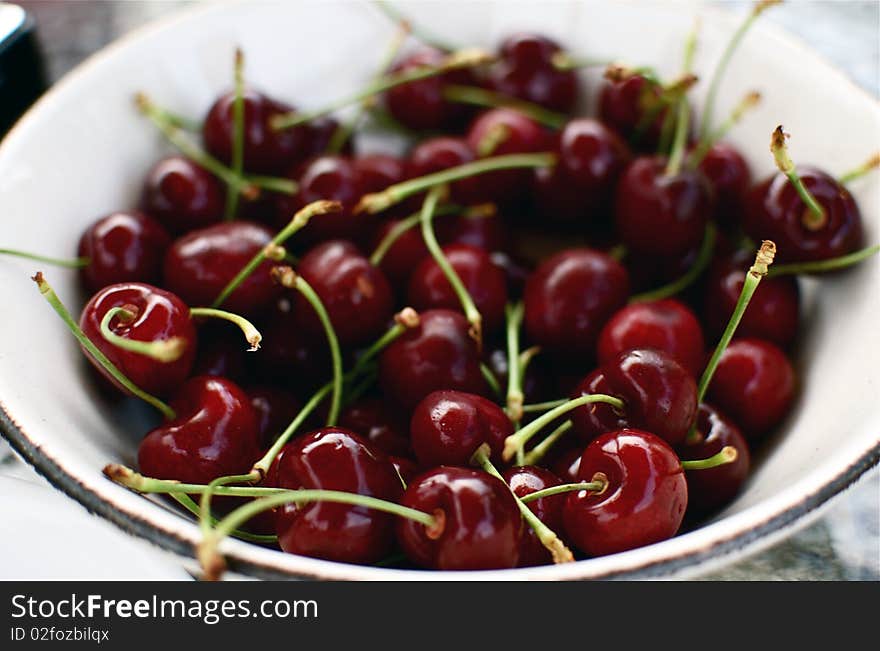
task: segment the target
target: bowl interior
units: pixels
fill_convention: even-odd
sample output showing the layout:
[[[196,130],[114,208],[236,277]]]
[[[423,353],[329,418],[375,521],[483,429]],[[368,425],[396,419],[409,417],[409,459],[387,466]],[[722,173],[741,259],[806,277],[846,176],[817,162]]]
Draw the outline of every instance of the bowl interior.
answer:
[[[299,107],[315,107],[359,87],[376,69],[395,28],[370,5],[360,2],[251,2],[203,6],[126,38],[94,57],[58,85],[23,119],[0,146],[0,191],[3,219],[2,246],[71,257],[84,226],[106,212],[135,205],[145,169],[168,149],[156,131],[138,115],[131,102],[135,91],[145,91],[161,104],[188,116],[201,117],[216,95],[230,86],[232,53],[240,45],[246,54],[248,82]],[[765,447],[742,495],[707,526],[647,548],[572,565],[502,573],[504,577],[569,577],[640,576],[650,569],[669,573],[713,559],[717,562],[764,540],[826,499],[877,459],[879,352],[875,345],[880,299],[877,287],[878,260],[874,259],[843,275],[805,282],[805,325],[795,360],[801,383],[797,409]],[[85,362],[70,336],[28,278],[40,268],[75,314],[84,301],[72,272],[0,257],[0,273],[7,309],[0,325],[0,395],[14,443],[90,507],[122,525],[183,553],[197,537],[197,528],[173,512],[107,482],[99,471],[109,461],[133,464],[137,442],[156,418],[139,404],[111,404],[85,380]],[[766,24],[757,24],[730,65],[716,105],[721,116],[748,90],[760,90],[764,101],[730,133],[759,178],[774,170],[768,147],[770,131],[780,123],[792,134],[791,156],[838,174],[867,158],[880,143],[880,112],[875,101],[812,53]],[[648,3],[442,3],[407,3],[410,17],[452,43],[492,46],[513,30],[545,31],[578,55],[654,64],[661,75],[674,76],[680,65],[682,45],[697,12],[692,4]],[[422,573],[354,567],[286,555],[231,540],[224,549],[248,571],[340,578],[414,578]],[[706,80],[740,17],[702,7],[703,24],[695,71]],[[869,242],[877,242],[880,213],[880,183],[875,175],[855,181],[850,188],[861,205]],[[586,70],[586,111],[590,112],[602,71]],[[398,145],[372,139],[364,144],[373,149]],[[694,93],[698,109],[705,91],[705,82]]]

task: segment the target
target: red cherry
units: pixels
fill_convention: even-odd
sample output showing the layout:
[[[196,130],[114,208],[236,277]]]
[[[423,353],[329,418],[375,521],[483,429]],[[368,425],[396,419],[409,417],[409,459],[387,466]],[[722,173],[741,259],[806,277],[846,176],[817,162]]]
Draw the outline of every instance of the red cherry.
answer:
[[[522,533],[522,518],[515,500],[509,489],[499,480],[485,473],[470,469],[454,467],[441,467],[418,476],[410,483],[401,500],[402,505],[439,516],[442,520],[442,530],[430,531],[422,524],[410,520],[400,519],[397,524],[397,540],[407,557],[419,566],[441,570],[468,570],[514,568],[518,561],[520,537]]]
[[[397,502],[404,489],[393,465],[384,454],[351,431],[337,427],[326,427],[300,437],[285,446],[276,459],[274,477],[279,487],[290,489],[319,489],[349,492]],[[277,519],[277,532],[281,549],[287,552],[342,562],[359,563],[375,563],[389,554],[394,541],[394,516],[364,507],[328,502],[311,502],[298,504],[288,504],[280,508]]]
[[[517,497],[523,497],[538,491],[564,483],[555,475],[546,469],[536,466],[521,466],[505,470],[503,477]],[[553,531],[558,532],[563,530],[562,513],[566,496],[561,494],[530,501],[527,506],[539,519]],[[530,527],[525,527],[520,544],[519,567],[543,565],[552,563],[552,556]]]
[[[159,221],[171,232],[177,234],[208,226],[220,221],[223,217],[225,189],[223,185],[209,172],[192,161],[182,156],[170,156],[159,161],[147,173],[141,197],[141,208]]]
[[[339,419],[339,425],[350,430],[357,432],[374,446],[386,453],[398,457],[406,457],[411,456],[411,447],[409,437],[409,424],[405,416],[399,409],[380,398],[363,398],[343,409]]]
[[[743,217],[743,228],[749,236],[757,240],[770,239],[777,245],[777,263],[787,263],[816,261],[843,256],[863,247],[863,231],[861,214],[856,202],[846,187],[826,173],[813,167],[799,166],[798,173],[804,185],[825,211],[826,222],[820,227],[809,226],[809,211],[786,176],[779,173],[761,182],[750,191]]]
[[[402,481],[404,486],[408,485],[419,472],[419,468],[416,462],[406,457],[390,456],[389,458],[396,470]]]
[[[684,460],[699,460],[709,458],[719,453],[725,446],[736,448],[737,454],[735,461],[710,468],[685,471],[688,487],[688,513],[702,516],[716,511],[731,502],[741,490],[742,486],[749,474],[750,466],[750,453],[746,440],[733,422],[714,408],[702,402],[699,407],[694,440],[688,438],[676,448],[680,458]]]
[[[81,237],[78,246],[78,256],[89,259],[89,264],[80,270],[80,280],[88,291],[94,292],[108,285],[123,282],[136,282],[157,283],[161,277],[162,259],[172,240],[161,224],[146,214],[136,211],[119,211],[101,218],[88,227]]]
[[[666,174],[666,158],[657,156],[635,158],[623,171],[616,189],[614,212],[615,225],[622,242],[632,253],[667,258],[684,254],[699,245],[703,238],[707,221],[711,218],[714,209],[711,189],[702,172],[684,169],[671,176]]]
[[[674,299],[633,303],[619,310],[605,325],[600,334],[598,344],[598,360],[601,365],[609,364],[619,355],[625,351],[636,348],[660,350],[670,355],[696,377],[701,373],[705,359],[704,338],[700,324],[693,312],[682,303]]]
[[[316,246],[303,257],[297,267],[297,271],[310,285],[323,303],[341,346],[365,343],[374,340],[386,329],[393,315],[393,299],[390,286],[381,271],[369,263],[352,243],[335,239]],[[294,299],[293,311],[300,326],[314,339],[323,336],[323,328],[314,309],[300,293]]]
[[[638,138],[636,132],[641,126],[646,114],[646,101],[659,99],[659,90],[643,76],[635,74],[618,81],[605,81],[600,89],[598,108],[599,118],[632,144],[637,150],[648,152],[657,150],[663,125],[668,109],[663,109]]]
[[[580,85],[576,71],[558,69],[553,63],[553,58],[561,52],[561,47],[553,40],[543,35],[532,33],[516,33],[504,39],[499,49],[501,60],[489,69],[487,82],[488,86],[497,92],[543,106],[549,109],[565,113],[573,111],[579,99]]]
[[[384,254],[379,266],[385,276],[399,294],[404,294],[412,271],[422,259],[430,255],[422,237],[421,230],[417,227],[407,229],[394,241]],[[386,221],[379,227],[371,241],[370,250],[374,250],[402,220],[391,219]]]
[[[180,388],[171,404],[177,416],[148,433],[141,442],[138,451],[139,471],[148,476],[164,479],[172,479],[188,483],[206,484],[220,476],[243,474],[248,472],[259,456],[257,420],[247,396],[242,389],[228,379],[212,376],[196,376],[191,378]]]
[[[463,214],[465,215],[450,215],[434,221],[434,226],[437,239],[442,245],[455,244],[461,244],[479,248],[490,254],[505,248],[507,235],[503,221],[497,214],[475,216]]]
[[[416,457],[423,467],[432,467],[442,465],[467,466],[477,449],[484,443],[489,445],[494,459],[499,459],[505,438],[513,434],[513,425],[502,409],[494,403],[478,395],[457,391],[443,390],[430,393],[416,407],[413,413],[410,426],[413,447]]]
[[[415,178],[438,172],[472,162],[476,159],[476,155],[465,139],[451,136],[438,136],[421,141],[409,154],[410,177]],[[458,180],[450,184],[451,193],[454,199],[463,204],[470,204],[488,200],[486,191],[481,185],[481,175]]]
[[[442,252],[461,280],[483,318],[484,332],[493,332],[504,324],[504,311],[507,300],[507,285],[504,272],[493,263],[491,257],[484,250],[468,245],[455,244],[442,247]],[[423,259],[410,276],[407,295],[409,305],[419,311],[436,308],[461,309],[461,302],[435,259],[429,256]]]
[[[708,150],[698,167],[713,188],[715,197],[715,218],[719,223],[729,226],[734,226],[740,224],[745,208],[745,202],[751,183],[752,177],[750,168],[739,150],[729,143],[717,142]]]
[[[592,556],[601,556],[644,546],[670,538],[676,534],[683,519],[688,501],[687,482],[680,462],[673,449],[659,437],[641,430],[625,429],[604,434],[585,449],[580,462],[579,481],[591,481],[601,472],[608,484],[602,492],[579,491],[568,494],[563,511],[564,530],[571,542],[582,551]]]
[[[301,157],[301,160],[311,157],[321,155],[327,153],[327,149],[334,134],[341,125],[338,121],[328,116],[321,116],[310,121],[307,125],[303,125],[297,128],[307,127],[308,132],[307,141],[307,147],[308,153]],[[350,137],[341,148],[340,153],[349,157],[353,152],[352,140]]]
[[[96,293],[83,308],[80,319],[80,326],[84,333],[133,384],[147,393],[159,396],[166,396],[177,390],[188,376],[193,366],[196,353],[196,331],[187,306],[174,294],[150,285],[139,283],[121,283],[108,286]],[[163,341],[180,336],[185,342],[182,355],[174,361],[163,362],[142,354],[122,349],[105,339],[100,332],[100,325],[106,313],[114,307],[125,307],[137,314],[131,322],[124,322],[115,316],[109,323],[110,330],[117,335],[133,341]],[[88,356],[90,360],[107,379],[117,384],[99,363]]]
[[[740,426],[744,434],[751,440],[758,438],[778,425],[792,408],[796,384],[795,372],[785,354],[775,345],[759,339],[739,339],[733,341],[723,353],[708,389],[708,400]]]
[[[570,414],[574,429],[586,442],[592,440],[604,432],[626,428],[650,429],[671,445],[676,445],[684,439],[697,414],[697,387],[693,376],[674,359],[662,351],[653,349],[637,349],[624,352],[586,377],[575,391],[573,397],[594,393],[604,393],[623,399],[625,406],[620,413],[608,404],[593,404],[577,407]]]
[[[266,227],[250,222],[237,221],[223,223],[193,231],[177,239],[167,251],[164,262],[164,285],[192,306],[210,306],[226,286],[251,259],[271,242],[273,235]],[[229,296],[221,307],[236,313],[252,314],[268,306],[280,293],[280,289],[272,280],[270,272],[274,263],[265,259]]]
[[[267,385],[260,385],[247,388],[246,392],[257,419],[260,450],[267,450],[271,445],[286,428],[300,411],[302,406],[299,400],[289,391],[278,387]]]
[[[385,395],[390,399],[399,403],[405,409],[412,409],[426,396],[434,390],[450,389],[486,395],[488,388],[480,370],[480,358],[476,342],[469,334],[469,324],[461,313],[437,308],[421,313],[419,327],[410,329],[385,348],[379,359],[379,370],[380,384]]]
[[[625,304],[629,289],[627,272],[617,261],[602,252],[586,248],[564,250],[544,260],[529,278],[524,291],[525,319],[526,332],[531,339],[546,350],[569,359],[573,357],[590,359],[595,353],[595,344],[601,329],[614,312]]]
[[[565,451],[554,463],[552,467],[553,472],[565,483],[578,483],[580,463],[583,452],[583,447],[576,447]]]

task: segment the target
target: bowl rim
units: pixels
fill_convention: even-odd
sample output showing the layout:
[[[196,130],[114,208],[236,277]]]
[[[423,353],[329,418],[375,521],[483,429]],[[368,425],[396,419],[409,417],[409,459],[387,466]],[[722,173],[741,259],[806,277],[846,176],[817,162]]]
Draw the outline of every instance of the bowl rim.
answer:
[[[816,515],[836,497],[880,464],[880,442],[879,438],[824,483],[815,486],[753,524],[678,550],[668,544],[681,537],[614,555],[632,559],[613,568],[598,569],[591,559],[561,566],[458,572],[392,569],[341,563],[288,554],[284,558],[298,561],[296,570],[286,567],[289,563],[273,563],[257,554],[238,553],[238,544],[278,554],[241,541],[228,540],[222,549],[231,571],[262,579],[375,580],[402,578],[423,580],[442,579],[514,580],[579,579],[655,579],[673,576],[713,562],[722,566],[746,552],[770,544],[808,521],[810,513]],[[112,522],[123,530],[186,559],[195,559],[194,541],[182,533],[152,521],[147,513],[128,508],[114,499],[110,489],[105,494],[80,479],[29,436],[0,399],[0,431],[13,449],[53,486],[78,502],[90,512]],[[53,84],[14,124],[0,141],[0,150],[21,131],[23,126],[38,118],[43,106],[51,103],[58,92],[72,84],[87,70],[130,44],[201,13],[244,2],[235,0],[224,3],[208,3],[181,9],[132,30],[90,55]],[[880,101],[822,55],[782,28],[770,25],[761,26],[846,82],[853,91],[880,107]],[[708,530],[733,517],[749,515],[774,498],[767,498],[738,513],[701,527],[695,531]],[[703,5],[698,8],[702,16],[710,14],[721,20],[730,20],[734,15],[725,8]],[[642,552],[661,546],[671,551],[649,555]],[[112,489],[124,489],[108,482]]]

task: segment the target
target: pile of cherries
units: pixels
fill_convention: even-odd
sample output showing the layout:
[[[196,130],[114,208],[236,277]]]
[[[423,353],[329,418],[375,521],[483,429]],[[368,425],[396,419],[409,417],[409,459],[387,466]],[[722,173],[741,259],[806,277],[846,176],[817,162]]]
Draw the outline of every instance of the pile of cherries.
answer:
[[[750,475],[750,453],[788,416],[798,381],[789,356],[801,325],[798,274],[839,266],[864,246],[860,210],[844,183],[816,167],[788,166],[782,129],[773,134],[781,173],[754,183],[744,156],[715,130],[690,128],[692,74],[666,84],[648,69],[611,66],[596,93],[598,116],[577,115],[587,92],[577,60],[543,34],[519,33],[506,38],[495,53],[451,52],[419,41],[372,81],[378,92],[355,106],[357,123],[339,121],[332,111],[305,113],[244,84],[239,55],[235,88],[218,97],[197,126],[140,98],[140,108],[180,150],[149,168],[138,206],[101,217],[78,242],[82,284],[91,294],[79,320],[86,355],[117,390],[149,400],[164,417],[139,443],[136,471],[111,464],[107,476],[137,490],[173,497],[199,515],[212,546],[228,533],[291,553],[342,562],[453,570],[523,567],[616,553],[667,539],[729,505]],[[407,153],[360,152],[358,130],[379,124],[413,137]],[[781,268],[763,279],[752,264],[762,240]],[[219,573],[213,547],[199,550],[208,576]],[[760,282],[743,312],[739,309],[750,274]],[[44,296],[55,296],[44,277],[37,275]],[[734,338],[709,359],[724,334]]]

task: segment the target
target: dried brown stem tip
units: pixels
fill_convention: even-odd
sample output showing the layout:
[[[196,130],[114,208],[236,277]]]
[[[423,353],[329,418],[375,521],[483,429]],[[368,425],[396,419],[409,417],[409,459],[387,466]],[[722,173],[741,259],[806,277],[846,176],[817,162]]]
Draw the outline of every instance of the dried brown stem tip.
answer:
[[[286,255],[286,250],[284,247],[274,243],[268,243],[263,250],[264,256],[268,259],[277,262],[282,261]]]
[[[441,509],[437,508],[433,512],[434,523],[431,527],[426,527],[425,535],[431,540],[437,540],[442,534],[445,528],[446,518],[445,512]]]
[[[134,477],[136,473],[129,468],[120,464],[110,463],[105,466],[102,471],[105,476],[112,481],[125,485],[128,480]]]
[[[291,267],[282,265],[283,266],[276,266],[271,269],[270,274],[273,281],[287,288],[293,288],[296,281],[297,275]]]
[[[420,323],[420,318],[418,313],[412,307],[405,307],[393,317],[395,322],[408,329],[412,329],[418,327]]]
[[[769,240],[763,240],[761,246],[757,253],[754,263],[749,271],[754,276],[764,276],[768,273],[768,268],[772,263],[775,257],[776,251],[776,246],[774,242]]]
[[[751,13],[755,16],[759,15],[769,8],[776,5],[782,4],[782,0],[760,0],[756,2]]]
[[[619,82],[624,81],[637,74],[637,72],[633,69],[624,65],[614,63],[606,67],[603,77],[607,80],[613,82]]]
[[[215,551],[214,545],[207,544],[204,541],[197,546],[197,558],[202,568],[202,580],[207,581],[216,581],[220,580],[227,566],[222,556]]]

